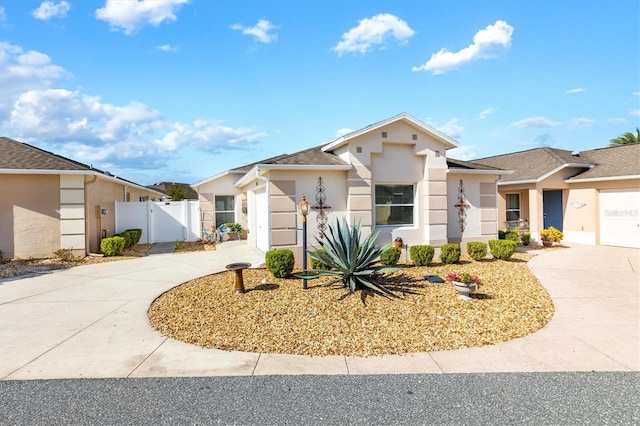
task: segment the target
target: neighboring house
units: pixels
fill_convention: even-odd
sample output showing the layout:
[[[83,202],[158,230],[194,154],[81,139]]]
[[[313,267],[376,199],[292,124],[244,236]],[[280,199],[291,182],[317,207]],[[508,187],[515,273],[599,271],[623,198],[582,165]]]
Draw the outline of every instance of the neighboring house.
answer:
[[[185,183],[167,182],[160,182],[150,185],[145,186],[152,190],[161,192],[165,195],[167,199],[172,198],[167,194],[167,190],[171,187],[174,186],[178,187],[182,189],[186,192],[186,200],[197,200],[198,196],[196,192],[190,185]]]
[[[329,143],[288,155],[283,155],[227,171],[192,185],[198,193],[204,228],[218,226],[227,222],[237,222],[249,229],[248,244],[264,252],[274,248],[290,248],[301,260],[302,224],[297,208],[302,196],[306,196],[313,209],[308,218],[309,241],[312,245],[321,234],[322,220],[318,218],[320,202],[331,207],[324,210],[328,215],[328,224],[334,224],[337,219],[346,218],[350,224],[361,223],[364,234],[380,231],[378,243],[389,243],[396,237],[402,237],[406,245],[429,244],[438,247],[447,242],[486,241],[496,237],[498,226],[496,181],[507,171],[474,163],[446,159],[446,150],[458,146],[454,140],[411,116],[403,113],[343,136]]]
[[[8,258],[51,257],[56,250],[63,248],[72,248],[76,256],[98,251],[102,236],[112,236],[115,228],[115,201],[135,201],[161,199],[161,193],[75,161],[5,137],[0,137],[0,249]]]
[[[504,176],[498,183],[499,197],[499,220],[501,229],[526,224],[536,240],[541,229],[553,226],[563,231],[565,235],[564,241],[588,244],[597,244],[640,248],[640,143],[578,152],[549,148],[540,148],[474,160],[476,163],[513,170],[513,174]]]

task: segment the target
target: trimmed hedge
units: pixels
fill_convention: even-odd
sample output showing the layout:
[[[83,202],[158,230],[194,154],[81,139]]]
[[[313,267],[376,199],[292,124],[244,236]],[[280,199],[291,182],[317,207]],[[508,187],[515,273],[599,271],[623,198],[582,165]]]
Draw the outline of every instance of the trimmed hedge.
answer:
[[[530,243],[531,238],[531,234],[528,232],[526,232],[521,235],[521,239],[522,243],[524,246],[528,246]]]
[[[515,252],[517,245],[516,241],[506,240],[490,240],[489,245],[491,252],[492,256],[497,259],[506,260],[510,258]]]
[[[125,238],[118,236],[114,236],[114,237],[102,239],[101,243],[100,248],[103,254],[107,256],[119,256],[123,254],[125,247],[126,242]]]
[[[517,244],[520,240],[520,237],[518,232],[514,231],[510,231],[506,233],[505,238],[507,240],[515,241]]]
[[[311,266],[312,269],[317,270],[329,270],[332,268],[331,267],[314,258],[310,258]],[[314,253],[319,252],[325,252],[326,254],[326,250],[322,249],[315,250]]]
[[[468,242],[466,246],[467,254],[474,260],[478,261],[486,257],[487,253],[487,244],[483,242]]]
[[[413,245],[409,247],[409,254],[412,261],[418,266],[426,266],[432,262],[434,256],[435,250],[433,246],[429,245]]]
[[[142,233],[142,229],[138,228],[134,228],[136,229],[129,229],[124,232],[129,232],[133,234],[133,244],[131,245],[135,245],[138,244],[141,238]]]
[[[458,263],[460,259],[461,253],[460,245],[453,243],[448,243],[441,246],[440,258],[443,264],[449,264]]]
[[[277,278],[284,278],[290,275],[294,268],[295,262],[295,258],[293,252],[289,249],[275,249],[268,251],[265,255],[265,267]]]
[[[383,252],[380,256],[380,261],[385,265],[393,265],[397,264],[397,263],[400,258],[402,252],[402,248],[393,246]]]

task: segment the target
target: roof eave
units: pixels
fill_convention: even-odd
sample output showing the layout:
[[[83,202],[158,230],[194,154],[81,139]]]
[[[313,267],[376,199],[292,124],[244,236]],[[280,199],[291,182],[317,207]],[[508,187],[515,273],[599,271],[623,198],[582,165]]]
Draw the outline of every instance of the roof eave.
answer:
[[[189,185],[193,188],[194,188],[198,187],[215,180],[230,174],[237,174],[241,175],[246,174],[240,171],[232,170],[228,170],[211,177],[206,178],[200,181],[199,181]]]
[[[276,170],[289,171],[315,171],[319,170],[324,171],[346,171],[351,170],[352,166],[347,164],[343,165],[295,165],[297,164],[289,165],[265,164],[258,164],[242,176],[234,185],[234,187],[242,187],[253,181],[258,179],[258,174],[262,171],[272,171]]]
[[[512,170],[498,170],[476,169],[468,169],[448,168],[447,173],[471,174],[492,175],[509,175],[515,172]]]
[[[604,181],[627,180],[640,179],[640,175],[627,175],[623,176],[609,176],[605,177],[587,178],[572,178],[564,180],[565,183],[583,183]]]
[[[459,146],[457,142],[453,139],[436,129],[417,119],[406,113],[402,113],[400,114],[370,125],[340,137],[321,148],[325,152],[334,150],[346,144],[348,141],[364,134],[398,121],[405,120],[410,122],[415,126],[422,129],[427,133],[431,134],[446,145],[448,145],[446,149],[451,149]]]

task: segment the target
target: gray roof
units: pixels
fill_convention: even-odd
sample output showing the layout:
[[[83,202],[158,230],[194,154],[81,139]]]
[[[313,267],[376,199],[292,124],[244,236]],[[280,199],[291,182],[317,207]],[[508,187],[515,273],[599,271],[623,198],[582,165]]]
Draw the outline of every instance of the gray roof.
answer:
[[[53,153],[41,149],[28,144],[5,137],[0,137],[0,170],[33,170],[33,174],[44,171],[83,171],[89,173],[95,173],[143,188],[145,187],[136,183],[120,177],[114,176],[110,173],[99,170],[87,165]],[[150,188],[145,188],[152,191],[162,193]]]
[[[640,143],[625,146],[611,147],[574,153],[570,151],[546,147],[478,159],[472,162],[504,169],[510,169],[516,171],[511,175],[503,176],[502,183],[521,181],[534,181],[560,168],[570,166],[583,167],[583,171],[569,180],[572,180],[640,175]]]
[[[284,154],[232,169],[232,171],[247,172],[257,165],[300,165],[315,166],[349,165],[347,163],[331,152],[324,152],[321,148],[326,145],[321,145],[290,154]]]
[[[66,158],[21,142],[5,137],[0,137],[0,169],[47,170],[93,170],[90,166]]]
[[[507,170],[496,167],[490,166],[472,161],[465,161],[449,158],[446,159],[448,168],[453,170],[457,169],[472,170],[486,170],[499,172]]]

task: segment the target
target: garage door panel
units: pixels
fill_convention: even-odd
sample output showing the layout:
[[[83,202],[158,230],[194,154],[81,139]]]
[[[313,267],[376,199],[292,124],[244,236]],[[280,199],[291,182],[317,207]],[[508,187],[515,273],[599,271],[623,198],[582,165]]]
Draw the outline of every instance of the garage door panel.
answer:
[[[600,244],[605,245],[640,248],[640,191],[634,190],[628,191],[600,191]]]

